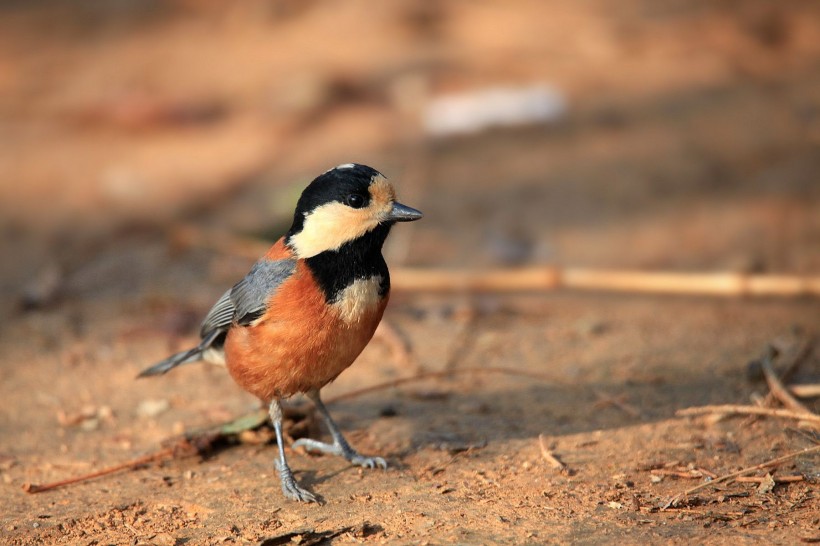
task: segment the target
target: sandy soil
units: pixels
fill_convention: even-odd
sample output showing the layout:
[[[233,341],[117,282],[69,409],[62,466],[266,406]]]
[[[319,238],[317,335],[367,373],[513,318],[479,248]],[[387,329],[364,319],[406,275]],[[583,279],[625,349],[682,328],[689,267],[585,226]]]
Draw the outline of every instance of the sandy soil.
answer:
[[[425,370],[502,367],[512,373],[472,373],[385,389],[330,405],[355,447],[389,459],[388,471],[361,471],[338,459],[289,453],[298,480],[324,499],[322,506],[284,502],[273,467],[275,448],[264,429],[216,446],[203,456],[186,456],[32,496],[21,487],[79,475],[159,450],[182,434],[222,423],[258,408],[220,369],[193,365],[159,379],[134,381],[137,371],[192,342],[200,316],[251,264],[242,254],[180,244],[173,233],[182,224],[221,233],[272,238],[284,229],[295,195],[312,174],[351,159],[373,164],[397,182],[403,201],[427,213],[419,224],[398,227],[387,252],[392,265],[483,267],[527,263],[679,270],[816,273],[820,268],[820,16],[807,2],[633,2],[520,2],[514,11],[489,3],[398,4],[373,10],[367,2],[248,3],[244,8],[174,6],[121,13],[94,7],[72,13],[10,6],[0,21],[0,81],[10,91],[0,95],[2,243],[0,361],[0,538],[7,544],[110,544],[457,543],[792,543],[820,539],[819,457],[794,458],[774,473],[804,478],[763,491],[751,482],[702,489],[676,508],[662,509],[669,498],[713,475],[722,475],[816,444],[817,434],[786,421],[675,417],[676,409],[712,403],[746,403],[768,390],[749,364],[771,343],[784,350],[820,327],[817,299],[747,299],[571,293],[499,295],[395,293],[386,318],[412,346],[413,364],[398,358],[384,339],[376,339],[355,364],[325,391],[328,398]],[[425,140],[410,119],[428,94],[489,84],[547,81],[566,91],[572,108],[559,123],[445,140]],[[298,399],[291,434],[325,435]],[[818,383],[820,362],[816,353],[801,364],[794,382]],[[568,468],[556,471],[544,457],[538,437]],[[340,46],[322,49],[313,37],[322,35]],[[363,20],[369,30],[347,39]]]

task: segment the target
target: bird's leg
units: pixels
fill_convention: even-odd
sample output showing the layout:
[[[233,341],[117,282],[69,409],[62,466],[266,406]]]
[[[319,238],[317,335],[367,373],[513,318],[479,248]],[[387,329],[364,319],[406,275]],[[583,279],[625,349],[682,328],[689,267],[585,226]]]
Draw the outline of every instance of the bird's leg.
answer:
[[[308,451],[315,451],[327,454],[342,456],[351,463],[367,468],[387,468],[387,462],[382,457],[368,457],[361,455],[350,446],[329,413],[322,401],[318,390],[308,391],[307,394],[323,417],[333,439],[333,445],[306,438],[300,439],[292,444],[293,448],[303,447]]]
[[[291,500],[295,500],[301,502],[317,502],[317,498],[311,493],[299,487],[287,462],[284,449],[283,432],[282,428],[283,416],[282,408],[280,402],[277,398],[273,398],[270,404],[269,411],[270,416],[276,435],[279,454],[279,458],[276,464],[280,477],[282,490],[285,497]]]

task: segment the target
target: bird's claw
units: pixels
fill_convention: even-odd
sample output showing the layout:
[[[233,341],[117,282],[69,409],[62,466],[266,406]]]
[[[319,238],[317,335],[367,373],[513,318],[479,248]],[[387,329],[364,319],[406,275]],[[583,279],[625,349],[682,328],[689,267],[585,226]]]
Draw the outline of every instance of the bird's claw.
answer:
[[[318,501],[317,497],[308,491],[298,486],[292,479],[290,482],[282,481],[282,492],[287,499],[299,502],[310,503],[317,503]]]
[[[299,502],[312,503],[314,502],[319,503],[318,498],[310,492],[298,486],[294,477],[289,468],[282,469],[277,461],[277,466],[279,470],[282,492],[287,499]]]
[[[364,456],[357,454],[348,459],[353,464],[355,464],[364,468],[375,469],[375,468],[386,469],[388,465],[384,458],[375,456],[371,457]]]

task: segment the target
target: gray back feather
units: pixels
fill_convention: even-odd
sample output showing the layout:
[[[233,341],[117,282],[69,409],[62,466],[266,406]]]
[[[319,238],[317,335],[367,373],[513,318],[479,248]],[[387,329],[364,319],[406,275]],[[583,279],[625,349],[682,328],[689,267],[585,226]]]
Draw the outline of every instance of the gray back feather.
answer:
[[[247,325],[263,314],[267,306],[267,302],[271,296],[282,283],[293,274],[296,266],[295,260],[291,259],[278,260],[274,261],[263,259],[255,264],[247,275],[232,288],[224,293],[208,313],[201,326],[201,336],[205,337],[208,333],[218,329],[225,330],[234,322],[240,325]]]

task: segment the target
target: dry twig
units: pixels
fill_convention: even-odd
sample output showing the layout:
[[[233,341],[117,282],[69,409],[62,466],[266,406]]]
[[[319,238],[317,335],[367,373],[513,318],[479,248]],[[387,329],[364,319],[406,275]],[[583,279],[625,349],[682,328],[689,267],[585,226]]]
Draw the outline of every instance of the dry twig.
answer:
[[[791,385],[787,388],[794,396],[801,398],[811,398],[820,397],[820,384],[794,384],[796,385]]]
[[[659,468],[657,469],[652,469],[651,474],[659,476],[669,476],[687,479],[699,479],[705,476],[713,479],[718,476],[713,473],[702,468],[682,469],[676,469]]]
[[[796,344],[788,354],[784,356],[783,370],[779,377],[781,384],[787,382],[796,371],[800,364],[811,354],[814,347],[815,341],[814,336],[809,336],[801,343]],[[776,399],[773,393],[769,392],[763,402],[764,406],[772,406]],[[767,353],[762,360],[766,360],[770,353]]]
[[[567,466],[554,455],[551,450],[547,447],[545,438],[543,434],[539,434],[539,445],[542,456],[553,468],[563,472],[567,472]]]
[[[786,407],[794,411],[809,414],[813,413],[804,405],[791,395],[781,382],[774,370],[772,366],[771,357],[768,355],[760,361],[765,378],[770,389],[771,395],[781,402]]]
[[[820,277],[809,277],[778,275],[750,275],[742,273],[709,273],[695,274],[689,273],[601,270],[543,266],[525,268],[473,271],[469,270],[399,269],[393,277],[393,286],[400,290],[431,291],[543,291],[561,288],[587,290],[623,292],[731,296],[777,295],[781,296],[820,295]]]
[[[781,418],[800,420],[820,425],[820,416],[812,413],[805,413],[782,409],[768,408],[758,406],[738,405],[727,404],[723,405],[712,405],[686,408],[676,411],[676,415],[681,416],[691,416],[708,414],[743,415],[762,415]]]
[[[805,454],[820,452],[820,446],[814,446],[773,459],[760,464],[737,471],[717,478],[688,489],[671,498],[663,507],[665,509],[676,506],[682,499],[695,492],[714,485],[718,483],[725,482],[756,471],[761,470],[775,466]]]
[[[806,479],[801,475],[784,475],[782,476],[771,476],[771,479],[776,483],[791,483],[803,481]],[[741,483],[763,483],[769,479],[768,477],[753,477],[751,476],[747,477],[741,476],[743,477],[736,477],[734,481]]]
[[[409,370],[413,370],[417,372],[422,372],[423,368],[414,355],[409,343],[390,322],[386,320],[382,320],[377,327],[374,337],[379,337],[388,347],[396,363],[400,369]]]
[[[700,472],[692,470],[684,471],[664,469],[656,469],[651,471],[651,474],[657,476],[668,476],[686,479],[700,479],[705,476]]]
[[[475,324],[478,318],[479,313],[472,302],[468,302],[465,306],[461,308],[454,318],[457,318],[460,325],[448,350],[444,365],[444,369],[449,370],[455,369],[463,355],[467,352],[471,345],[475,336]]]
[[[219,437],[219,433],[211,431],[206,431],[195,436],[175,440],[175,444],[150,454],[113,466],[79,476],[45,484],[36,484],[26,483],[21,487],[25,492],[33,494],[47,491],[61,487],[87,481],[119,472],[125,470],[133,470],[151,463],[157,462],[170,458],[184,457],[203,453],[209,450],[213,444]]]
[[[332,397],[328,397],[325,401],[327,403],[332,403],[350,399],[381,390],[392,388],[411,383],[432,379],[437,379],[448,378],[457,375],[473,373],[494,373],[540,380],[543,381],[553,381],[553,379],[544,374],[540,374],[521,369],[511,368],[487,367],[466,367],[442,371],[421,373],[414,376],[396,379],[355,390]]]
[[[607,406],[612,406],[619,409],[631,417],[636,418],[640,418],[641,414],[639,410],[625,401],[625,396],[611,396],[597,390],[592,390],[598,399],[598,400],[594,405],[595,408],[599,408]]]
[[[21,488],[28,493],[38,493],[81,482],[108,475],[124,470],[135,469],[150,463],[175,456],[175,448],[167,448],[151,454],[147,455],[113,466],[98,471],[75,477],[40,485],[38,484],[25,483]]]

